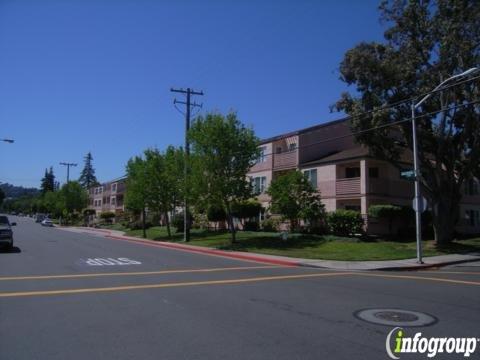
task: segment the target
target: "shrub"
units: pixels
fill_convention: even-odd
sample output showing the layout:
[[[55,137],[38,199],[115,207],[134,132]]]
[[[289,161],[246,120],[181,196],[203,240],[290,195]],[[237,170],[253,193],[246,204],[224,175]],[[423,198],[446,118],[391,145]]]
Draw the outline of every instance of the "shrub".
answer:
[[[352,210],[347,210],[339,209],[335,211],[328,213],[327,218],[327,222],[329,231],[335,235],[344,236],[348,236],[363,232],[363,226],[364,222],[362,217],[360,213]]]
[[[225,211],[223,207],[215,205],[211,205],[207,210],[207,219],[212,222],[218,222],[225,221],[227,216]]]
[[[203,212],[197,212],[197,211],[193,213],[193,217],[192,222],[193,220],[192,226],[193,228],[202,229],[208,229],[209,225],[208,218],[207,220],[207,215]]]
[[[402,216],[402,209],[400,206],[390,205],[371,205],[368,210],[368,215],[373,218],[382,219],[388,222],[388,232],[391,236],[392,232],[393,220],[398,219]]]
[[[127,227],[132,230],[141,230],[143,227],[142,221],[141,220],[138,220],[128,223]],[[152,227],[152,223],[148,221],[146,221],[145,224],[145,228],[148,229],[148,228]]]
[[[242,202],[237,202],[232,205],[232,212],[234,216],[240,219],[249,219],[258,217],[262,209],[262,205],[258,201],[254,199],[250,199]]]
[[[278,231],[280,223],[280,219],[274,218],[267,218],[261,222],[261,229],[266,232],[274,232]]]
[[[104,212],[103,211],[100,215],[100,219],[101,219],[108,224],[112,223],[112,222],[115,217],[115,213],[108,211]]]
[[[179,213],[175,215],[172,218],[171,224],[176,228],[176,232],[179,233],[180,233],[184,231],[184,215],[183,213]],[[192,218],[191,214],[189,214],[189,218],[190,226],[191,227],[192,222]]]
[[[248,231],[257,231],[259,230],[259,226],[258,222],[254,221],[246,221],[244,225],[243,230]]]

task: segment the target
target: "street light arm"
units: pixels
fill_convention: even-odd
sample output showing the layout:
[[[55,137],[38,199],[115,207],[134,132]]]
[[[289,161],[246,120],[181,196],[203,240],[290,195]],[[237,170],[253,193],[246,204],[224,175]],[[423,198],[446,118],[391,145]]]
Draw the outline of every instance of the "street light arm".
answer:
[[[428,94],[423,98],[416,104],[414,106],[415,110],[416,109],[424,102],[434,93],[441,88],[447,83],[455,79],[469,75],[480,70],[480,69],[475,67],[467,70],[462,73],[452,76],[442,82],[437,86]]]

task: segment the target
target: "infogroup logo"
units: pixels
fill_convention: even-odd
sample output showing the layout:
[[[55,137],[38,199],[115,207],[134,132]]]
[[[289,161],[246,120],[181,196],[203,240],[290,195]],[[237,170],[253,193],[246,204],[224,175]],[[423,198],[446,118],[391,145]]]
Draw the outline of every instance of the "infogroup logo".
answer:
[[[442,353],[451,354],[463,354],[464,357],[468,357],[475,352],[480,339],[474,337],[468,338],[445,338],[447,337],[441,338],[433,337],[429,338],[423,337],[421,332],[417,332],[413,337],[407,337],[403,328],[397,327],[389,332],[386,339],[386,350],[389,357],[395,360],[400,359],[400,354],[409,354],[413,353],[418,354],[424,354],[429,358],[433,358],[438,354]]]

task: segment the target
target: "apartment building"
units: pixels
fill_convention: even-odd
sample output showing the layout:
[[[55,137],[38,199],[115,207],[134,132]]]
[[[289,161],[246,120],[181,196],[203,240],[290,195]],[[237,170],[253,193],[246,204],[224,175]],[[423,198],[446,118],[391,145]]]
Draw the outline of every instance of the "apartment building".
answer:
[[[414,182],[401,178],[399,169],[386,162],[373,157],[367,147],[356,144],[346,119],[342,119],[266,139],[261,142],[261,155],[258,161],[251,169],[248,175],[252,180],[254,190],[258,195],[258,199],[264,207],[268,207],[270,199],[266,191],[272,180],[288,171],[299,170],[305,173],[314,187],[320,192],[326,211],[334,211],[338,209],[347,209],[359,211],[365,219],[367,230],[373,233],[382,233],[387,231],[387,226],[374,219],[368,219],[368,207],[377,204],[391,204],[405,206],[411,206],[414,195]],[[467,233],[480,233],[480,199],[478,182],[472,180],[466,189],[460,212],[459,231]],[[401,160],[407,170],[412,168],[412,156],[406,153]]]
[[[126,189],[126,177],[122,177],[104,183],[89,189],[89,209],[94,209],[97,216],[103,212],[112,212],[118,215],[124,212],[124,197]]]

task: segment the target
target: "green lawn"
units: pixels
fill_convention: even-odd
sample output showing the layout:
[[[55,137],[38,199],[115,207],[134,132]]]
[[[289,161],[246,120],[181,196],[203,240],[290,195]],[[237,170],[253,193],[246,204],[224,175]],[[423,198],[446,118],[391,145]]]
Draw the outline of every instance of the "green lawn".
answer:
[[[416,242],[397,242],[380,240],[374,241],[363,241],[357,238],[347,238],[328,235],[324,236],[291,234],[286,241],[281,239],[278,233],[238,231],[237,236],[238,242],[232,246],[230,242],[230,234],[225,232],[215,232],[196,229],[191,230],[191,245],[202,246],[230,250],[234,250],[292,257],[311,259],[342,260],[358,261],[365,260],[396,260],[416,257]],[[445,249],[436,249],[432,240],[423,242],[424,256],[430,256],[457,253],[480,252],[480,238],[456,241]],[[172,229],[173,234],[172,239],[168,240],[166,227],[153,227],[147,230],[147,238],[154,240],[171,241],[177,242],[183,240],[183,233],[177,233]],[[142,230],[127,230],[116,224],[115,230],[125,230],[127,235],[141,237]]]

